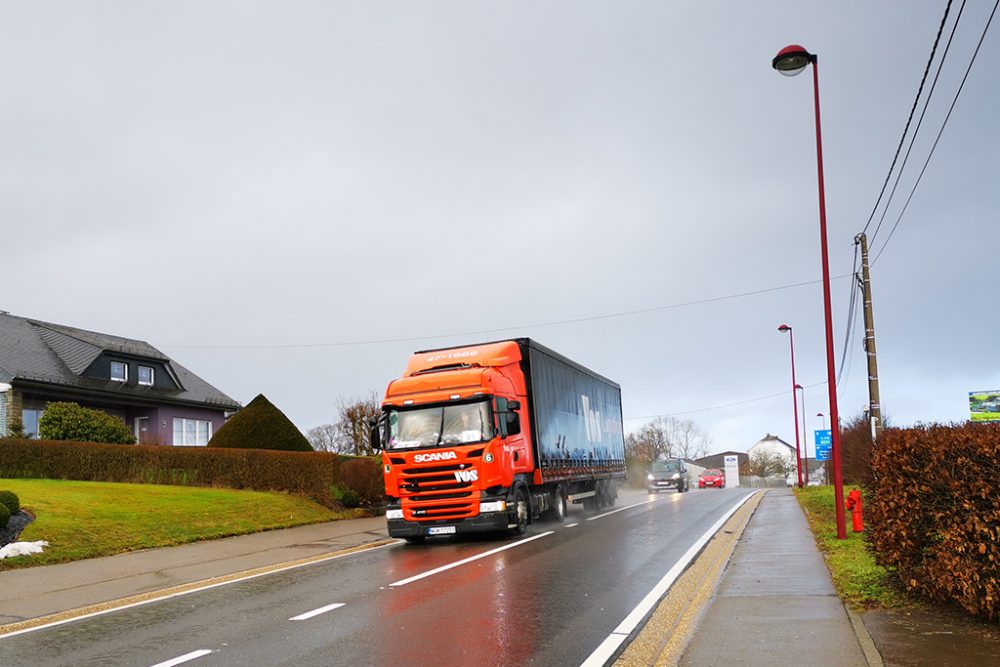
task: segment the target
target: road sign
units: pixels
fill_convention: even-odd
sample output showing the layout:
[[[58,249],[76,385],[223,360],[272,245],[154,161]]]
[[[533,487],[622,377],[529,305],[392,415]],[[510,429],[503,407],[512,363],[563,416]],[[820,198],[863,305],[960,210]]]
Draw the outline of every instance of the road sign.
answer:
[[[816,461],[823,461],[830,460],[830,453],[832,445],[832,431],[828,429],[826,430],[814,430],[816,457]]]

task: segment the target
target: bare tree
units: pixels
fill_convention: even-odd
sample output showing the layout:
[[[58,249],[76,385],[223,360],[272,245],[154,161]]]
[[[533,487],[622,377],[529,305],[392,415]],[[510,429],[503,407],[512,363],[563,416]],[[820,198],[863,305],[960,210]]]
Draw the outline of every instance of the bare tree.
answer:
[[[342,447],[341,452],[358,455],[369,456],[375,454],[370,442],[370,421],[378,417],[381,412],[380,403],[375,392],[369,392],[368,396],[339,402],[338,407],[337,437]]]
[[[688,459],[696,459],[706,455],[711,441],[708,435],[696,424],[691,420],[677,421],[673,436],[674,451],[678,457]]]
[[[675,455],[673,439],[676,426],[676,419],[671,417],[660,417],[641,427],[638,431],[629,434],[626,438],[626,451],[628,458],[637,463],[645,465],[662,458],[669,458]]]
[[[756,450],[750,454],[748,462],[746,466],[747,472],[751,475],[764,478],[776,475],[786,475],[786,459],[779,454],[762,450]]]
[[[353,398],[339,401],[337,405],[337,422],[324,424],[308,430],[307,437],[316,450],[353,455],[372,455],[375,451],[371,448],[369,426],[370,420],[379,416],[381,412],[380,403],[375,393],[371,392],[365,397]]]
[[[315,450],[340,453],[337,440],[337,424],[324,424],[311,429],[307,432],[306,437]]]

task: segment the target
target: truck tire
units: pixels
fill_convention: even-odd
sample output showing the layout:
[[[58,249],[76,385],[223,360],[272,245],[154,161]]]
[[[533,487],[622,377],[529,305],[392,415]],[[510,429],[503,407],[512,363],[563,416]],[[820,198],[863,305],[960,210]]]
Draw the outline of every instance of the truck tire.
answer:
[[[567,504],[566,495],[562,484],[555,486],[551,494],[552,503],[551,508],[547,513],[547,518],[560,523],[564,522],[567,514]]]
[[[514,526],[511,530],[511,534],[515,536],[519,536],[526,533],[531,514],[530,497],[524,487],[519,487],[515,493],[514,508]]]

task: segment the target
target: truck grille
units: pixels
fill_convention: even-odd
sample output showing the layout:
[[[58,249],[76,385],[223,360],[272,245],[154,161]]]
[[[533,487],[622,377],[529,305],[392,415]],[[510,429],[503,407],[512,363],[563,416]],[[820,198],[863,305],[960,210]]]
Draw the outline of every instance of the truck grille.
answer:
[[[405,468],[401,471],[399,486],[404,518],[408,520],[453,520],[472,516],[478,513],[478,494],[471,489],[473,483],[460,481],[455,473],[473,468],[467,464],[455,464]]]

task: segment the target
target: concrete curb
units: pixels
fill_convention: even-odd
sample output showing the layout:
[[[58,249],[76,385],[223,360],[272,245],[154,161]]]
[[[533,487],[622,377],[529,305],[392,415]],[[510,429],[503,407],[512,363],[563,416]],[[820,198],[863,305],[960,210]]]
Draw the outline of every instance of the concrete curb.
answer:
[[[850,620],[851,624],[860,646],[870,667],[885,667],[885,663],[863,621],[859,615],[850,609],[849,605],[844,604],[845,610]]]

